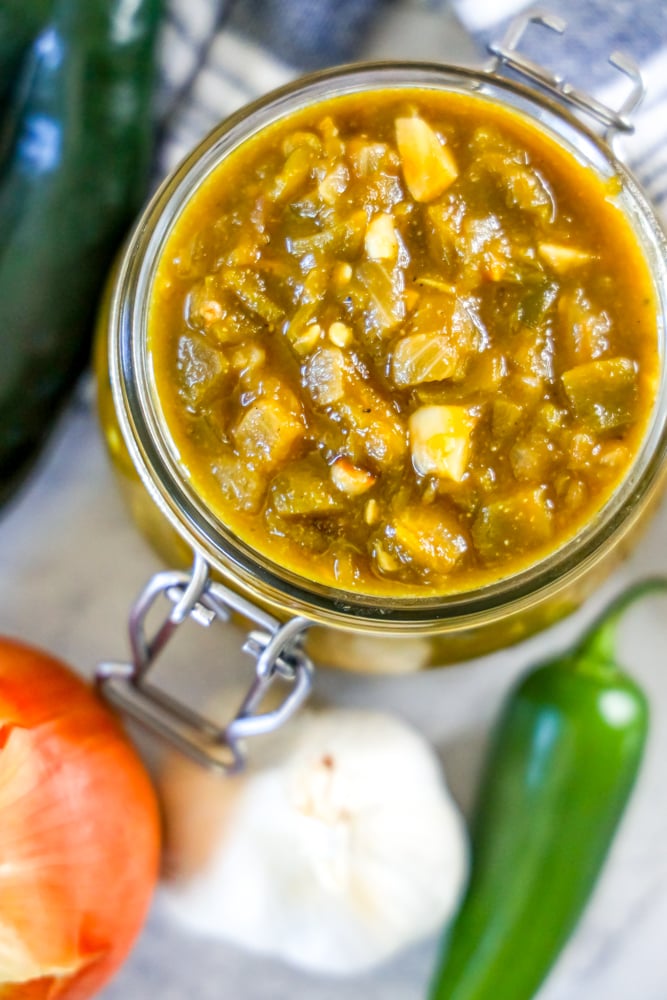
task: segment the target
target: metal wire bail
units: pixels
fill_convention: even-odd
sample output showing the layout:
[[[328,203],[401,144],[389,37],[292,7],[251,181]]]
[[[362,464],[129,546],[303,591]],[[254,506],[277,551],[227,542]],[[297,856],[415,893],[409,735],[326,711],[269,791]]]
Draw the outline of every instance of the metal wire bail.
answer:
[[[632,81],[632,88],[619,109],[612,108],[566,81],[562,75],[551,71],[520,53],[518,49],[527,28],[533,23],[541,25],[559,34],[566,30],[567,22],[550,11],[540,8],[530,8],[512,20],[504,37],[500,41],[489,43],[489,49],[493,57],[486,70],[497,73],[504,65],[535,82],[559,98],[571,104],[578,110],[590,115],[597,121],[606,127],[605,137],[609,142],[616,132],[632,133],[635,128],[629,117],[644,97],[645,85],[638,67],[630,57],[618,51],[612,52],[607,61]]]
[[[102,662],[96,670],[96,681],[103,695],[109,702],[143,726],[156,733],[204,767],[226,774],[235,773],[245,765],[245,739],[275,731],[290,719],[308,697],[312,686],[313,664],[300,646],[310,621],[297,616],[283,623],[220,583],[210,579],[207,562],[197,553],[190,573],[166,571],[155,574],[148,582],[130,610],[129,621],[131,662]],[[227,623],[232,613],[238,613],[260,627],[250,633],[243,649],[255,658],[255,671],[247,694],[231,721],[222,728],[149,682],[148,675],[156,659],[179,627],[187,618],[206,628],[217,620]],[[287,687],[287,693],[277,708],[263,712],[259,710],[266,693],[280,679]],[[152,635],[148,632],[147,617],[159,598],[165,596],[172,606]]]

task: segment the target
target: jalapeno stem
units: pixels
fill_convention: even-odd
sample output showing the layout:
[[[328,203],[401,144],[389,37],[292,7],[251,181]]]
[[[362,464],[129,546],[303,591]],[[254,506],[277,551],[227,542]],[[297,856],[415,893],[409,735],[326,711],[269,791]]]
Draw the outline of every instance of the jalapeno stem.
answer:
[[[648,594],[663,592],[667,592],[667,578],[655,577],[639,581],[617,596],[592,626],[574,652],[573,658],[578,668],[582,661],[593,664],[598,668],[616,667],[616,653],[617,629],[620,621],[629,607]]]

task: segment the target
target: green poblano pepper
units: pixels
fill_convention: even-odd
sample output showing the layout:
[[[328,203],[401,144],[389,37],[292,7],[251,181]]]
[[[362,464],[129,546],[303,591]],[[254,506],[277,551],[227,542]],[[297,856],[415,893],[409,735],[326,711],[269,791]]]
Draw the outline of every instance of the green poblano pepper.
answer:
[[[572,652],[529,673],[509,696],[490,748],[471,831],[472,859],[471,879],[462,907],[444,939],[441,962],[431,983],[430,1000],[528,1000],[533,997],[576,925],[595,884],[636,779],[648,732],[648,705],[642,690],[620,669],[614,652],[617,624],[626,607],[648,592],[667,589],[667,580],[651,580],[636,585],[619,597]]]
[[[15,490],[54,424],[54,415],[88,360],[95,306],[108,267],[147,190],[153,136],[152,105],[156,41],[164,0],[54,0],[52,17],[32,47],[17,103],[12,110],[14,140],[0,174],[0,503]]]

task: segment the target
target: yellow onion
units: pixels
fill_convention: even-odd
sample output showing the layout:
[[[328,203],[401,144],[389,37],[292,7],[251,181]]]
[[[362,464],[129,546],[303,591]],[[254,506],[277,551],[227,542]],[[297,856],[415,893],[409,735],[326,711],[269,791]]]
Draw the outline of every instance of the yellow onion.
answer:
[[[50,655],[8,639],[0,639],[0,1000],[85,1000],[99,990],[124,960],[143,923],[157,878],[160,843],[159,816],[155,793],[142,763],[118,722],[86,683]]]

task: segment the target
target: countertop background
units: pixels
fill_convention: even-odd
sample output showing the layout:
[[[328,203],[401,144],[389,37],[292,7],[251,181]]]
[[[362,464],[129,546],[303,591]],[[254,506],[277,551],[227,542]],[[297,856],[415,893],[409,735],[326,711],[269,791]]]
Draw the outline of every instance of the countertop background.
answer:
[[[127,656],[127,609],[150,575],[162,567],[130,523],[116,488],[96,425],[92,384],[85,378],[30,483],[0,520],[0,631],[43,645],[90,675],[98,661]],[[657,597],[629,612],[622,636],[622,656],[650,695],[652,728],[647,757],[633,798],[595,894],[578,929],[539,996],[539,1000],[626,1000],[632,996],[655,1000],[667,999],[667,796],[664,789],[667,754],[667,606]],[[524,667],[568,645],[612,593],[630,580],[652,573],[667,573],[667,502],[663,505],[629,561],[586,606],[565,622],[515,648],[462,665],[404,678],[364,678],[320,670],[315,691],[334,703],[391,708],[416,725],[439,749],[450,785],[463,808],[469,809],[489,726],[508,687]],[[158,891],[147,925],[126,965],[103,994],[103,1000],[205,1000],[222,996],[245,1000],[412,1000],[421,999],[434,959],[435,941],[426,941],[369,976],[338,980],[313,977],[218,942],[188,935],[168,916]],[[462,62],[474,59],[475,47],[450,14],[398,3],[377,28],[369,46],[369,55],[417,56]],[[171,657],[167,668],[172,686],[203,691],[215,689],[220,677],[248,676],[251,664],[240,651],[239,635],[233,627],[193,632],[186,652]]]

